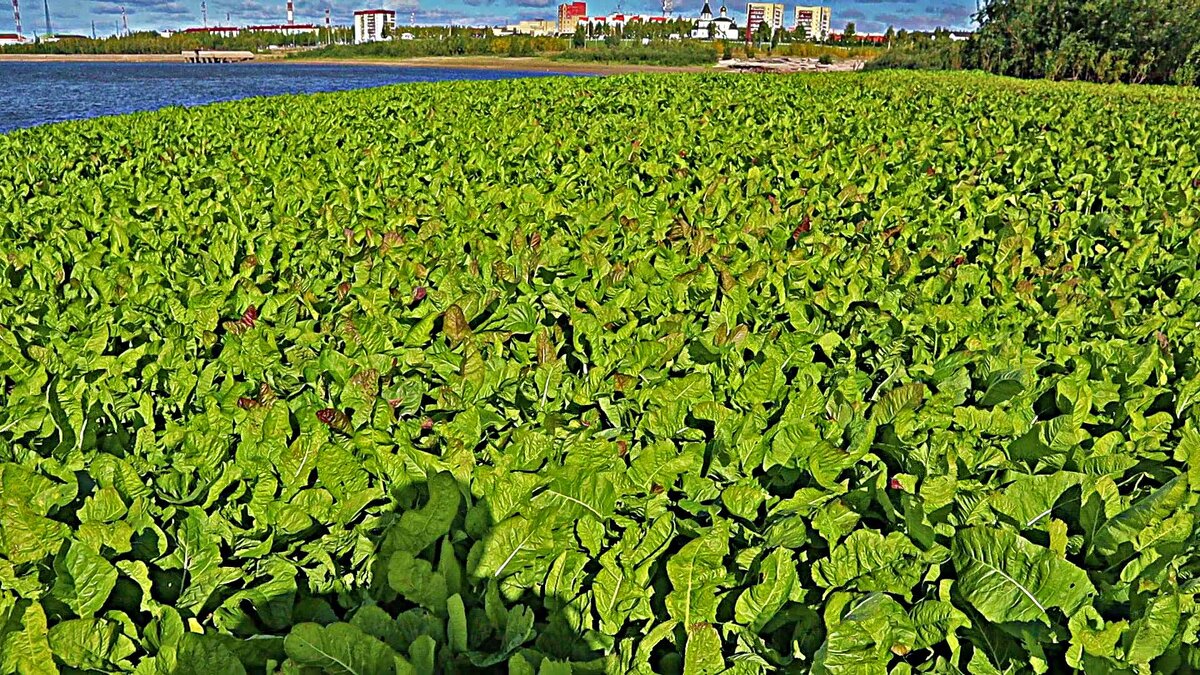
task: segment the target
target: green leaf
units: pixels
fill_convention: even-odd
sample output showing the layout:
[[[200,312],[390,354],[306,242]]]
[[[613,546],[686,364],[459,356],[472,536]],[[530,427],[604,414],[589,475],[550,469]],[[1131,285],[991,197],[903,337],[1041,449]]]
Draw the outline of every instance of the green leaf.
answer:
[[[54,665],[47,629],[47,618],[40,604],[26,601],[18,604],[8,620],[7,632],[0,643],[0,668],[3,672],[33,675],[46,675],[55,674],[59,671]]]
[[[52,593],[69,606],[80,618],[90,618],[105,604],[116,583],[118,575],[117,569],[105,559],[82,545],[75,543],[70,545],[65,554],[55,561],[56,576]]]
[[[381,555],[385,556],[393,552],[402,551],[414,555],[418,555],[450,531],[451,525],[458,514],[462,498],[457,481],[451,473],[444,471],[431,476],[428,484],[429,500],[422,508],[407,511],[402,514],[398,523],[389,529],[381,546]]]
[[[1094,594],[1095,590],[1084,571],[1045,548],[1038,546],[1005,529],[976,527],[959,531],[953,539],[952,560],[959,577],[955,590],[973,607],[991,622],[1014,622],[1037,621],[1052,626],[1055,621],[1049,610],[1057,608],[1069,617]]]
[[[115,622],[97,619],[76,619],[58,623],[49,630],[49,643],[56,660],[72,668],[107,671],[132,668],[128,658],[135,653],[136,647],[132,640],[121,631],[121,626]]]
[[[712,623],[716,622],[717,589],[725,574],[723,559],[728,550],[728,534],[724,528],[715,528],[709,532],[689,542],[667,561],[667,573],[673,589],[666,597],[666,605],[671,617],[687,626],[699,623]]]
[[[891,390],[875,403],[871,411],[871,419],[879,425],[892,424],[903,412],[914,410],[924,400],[926,393],[926,388],[924,384],[914,382],[899,386]]]
[[[881,591],[908,596],[923,574],[925,565],[920,560],[921,552],[909,539],[899,532],[889,533],[886,537],[873,530],[856,530],[832,550],[829,557],[816,562],[812,569],[813,580],[820,586],[828,588],[848,587],[862,591]]]
[[[212,675],[216,673],[228,673],[232,675],[243,675],[246,671],[243,665],[231,651],[221,644],[219,640],[189,632],[184,634],[180,641],[177,653],[177,666],[173,672],[179,675]]]
[[[687,638],[684,655],[683,675],[713,675],[725,671],[725,665],[720,637],[716,629],[708,623],[699,623],[688,627]]]
[[[448,647],[452,653],[466,653],[468,648],[468,627],[465,607],[461,595],[451,595],[446,604],[448,613],[447,635]]]
[[[894,655],[908,655],[917,640],[916,632],[904,611],[896,601],[882,593],[874,593],[866,596],[843,594],[833,600],[826,610],[826,638],[815,654],[812,672],[820,674],[865,673],[885,675],[888,671],[887,666]]]
[[[1114,555],[1121,544],[1132,541],[1145,530],[1155,523],[1168,517],[1181,506],[1188,493],[1188,483],[1186,477],[1180,474],[1156,490],[1105,521],[1097,527],[1090,543],[1102,555]]]
[[[1146,666],[1153,660],[1164,654],[1175,642],[1182,618],[1181,600],[1178,592],[1167,592],[1149,599],[1140,617],[1130,624],[1129,631],[1126,635],[1128,645],[1126,658],[1129,663]]]
[[[427,561],[416,558],[406,551],[399,551],[390,558],[387,576],[389,586],[403,597],[441,616],[445,614],[448,595],[445,578],[434,571],[431,564]]]
[[[759,568],[762,582],[741,593],[735,604],[735,620],[758,633],[776,614],[791,596],[793,588],[800,584],[795,563],[789,550],[784,549],[776,549],[762,559]]]
[[[396,661],[399,657],[388,645],[347,623],[334,623],[326,627],[315,623],[302,623],[293,627],[285,639],[284,648],[288,657],[302,667],[318,668],[331,675],[385,675],[395,672]]]

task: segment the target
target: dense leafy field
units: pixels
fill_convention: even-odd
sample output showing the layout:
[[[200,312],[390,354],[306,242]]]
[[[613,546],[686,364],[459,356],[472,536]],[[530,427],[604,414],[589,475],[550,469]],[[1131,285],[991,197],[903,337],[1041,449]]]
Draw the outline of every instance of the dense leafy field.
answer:
[[[1196,527],[1200,496],[1200,304],[1200,96],[1181,90],[1038,84],[967,75],[878,74],[803,78],[676,76],[423,85],[301,98],[277,98],[53,126],[0,137],[0,586],[0,671],[274,672],[749,673],[783,670],[852,673],[1176,670],[1200,665]]]

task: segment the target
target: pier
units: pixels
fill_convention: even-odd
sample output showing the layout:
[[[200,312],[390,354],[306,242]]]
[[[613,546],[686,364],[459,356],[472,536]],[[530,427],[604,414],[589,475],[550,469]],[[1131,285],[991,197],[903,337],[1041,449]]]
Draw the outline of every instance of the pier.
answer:
[[[254,60],[255,56],[253,52],[247,51],[190,50],[189,50],[181,51],[184,60],[190,63],[233,63]]]

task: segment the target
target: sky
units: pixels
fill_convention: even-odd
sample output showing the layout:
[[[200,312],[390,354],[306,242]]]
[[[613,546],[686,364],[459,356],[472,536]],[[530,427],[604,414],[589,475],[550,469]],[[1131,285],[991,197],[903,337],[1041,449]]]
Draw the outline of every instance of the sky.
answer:
[[[414,11],[418,24],[497,25],[524,19],[555,19],[559,0],[296,0],[296,22],[323,22],[325,8],[331,8],[334,24],[349,25],[353,10],[381,5],[398,11],[397,23],[408,23]],[[54,32],[89,33],[94,19],[98,35],[112,34],[117,28],[123,3],[131,30],[179,28],[201,25],[201,0],[48,0]],[[883,32],[889,25],[912,30],[929,30],[939,27],[970,29],[976,0],[825,0],[832,9],[833,28],[840,31],[848,21],[854,21],[858,32]],[[286,0],[207,0],[209,24],[226,23],[226,15],[233,25],[284,22]],[[607,14],[621,9],[627,13],[660,13],[660,0],[589,0],[589,14]],[[24,33],[45,32],[43,0],[20,0]],[[696,17],[704,0],[675,0],[674,16]],[[730,14],[741,24],[745,19],[745,0],[729,3]],[[0,14],[0,33],[13,29],[13,16]],[[788,26],[795,0],[785,0]],[[713,0],[713,11],[717,11],[721,0]]]

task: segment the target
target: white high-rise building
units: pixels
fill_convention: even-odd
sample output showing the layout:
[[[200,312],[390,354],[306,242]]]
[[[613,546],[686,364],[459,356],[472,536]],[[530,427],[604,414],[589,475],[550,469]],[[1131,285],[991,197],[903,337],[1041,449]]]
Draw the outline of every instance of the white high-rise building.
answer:
[[[396,11],[384,9],[369,9],[354,11],[354,40],[355,44],[388,40],[394,30]]]

